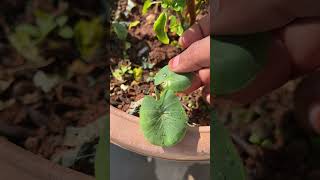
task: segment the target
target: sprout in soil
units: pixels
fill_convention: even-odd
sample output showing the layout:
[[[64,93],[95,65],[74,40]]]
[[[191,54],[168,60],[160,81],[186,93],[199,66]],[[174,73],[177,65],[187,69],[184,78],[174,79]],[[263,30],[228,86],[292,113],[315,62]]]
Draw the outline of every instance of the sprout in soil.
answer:
[[[188,117],[179,99],[174,93],[177,92],[182,91],[186,89],[191,85],[192,75],[191,73],[179,74],[173,72],[169,70],[168,66],[164,66],[156,75],[155,78],[155,85],[157,86],[161,86],[162,90],[160,94],[155,86],[156,98],[156,99],[151,96],[145,96],[141,105],[140,110],[140,125],[146,139],[152,144],[164,147],[168,147],[172,146],[176,144],[182,140],[186,132]]]
[[[149,0],[145,0],[142,11],[142,14],[146,14],[148,10],[152,5],[156,5],[158,7],[159,4],[161,4],[161,9],[162,13],[158,17],[154,24],[153,28],[155,32],[157,37],[161,42],[165,44],[169,44],[170,40],[167,33],[167,23],[169,26],[170,32],[179,36],[181,36],[185,29],[191,26],[195,22],[197,9],[195,7],[202,7],[199,5],[205,1],[185,0],[159,0],[155,1]],[[167,22],[170,21],[170,23]]]

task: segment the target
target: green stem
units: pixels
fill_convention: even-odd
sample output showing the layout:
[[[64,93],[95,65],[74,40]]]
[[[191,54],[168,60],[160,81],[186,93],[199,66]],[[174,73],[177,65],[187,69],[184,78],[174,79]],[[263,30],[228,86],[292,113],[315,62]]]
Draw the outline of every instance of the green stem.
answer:
[[[160,94],[158,88],[157,90],[157,86],[155,86],[154,89],[156,96],[156,100],[159,100],[160,98]]]

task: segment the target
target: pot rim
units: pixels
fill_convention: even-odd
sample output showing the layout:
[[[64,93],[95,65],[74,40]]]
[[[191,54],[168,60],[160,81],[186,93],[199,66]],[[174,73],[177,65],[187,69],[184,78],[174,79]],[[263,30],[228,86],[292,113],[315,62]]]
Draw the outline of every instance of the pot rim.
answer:
[[[1,178],[13,180],[22,180],[20,179],[30,180],[57,179],[62,180],[94,180],[94,177],[85,174],[62,166],[58,164],[52,162],[40,156],[33,153],[22,148],[2,137],[0,137],[0,155],[1,163],[0,161],[1,174]]]
[[[151,144],[145,140],[142,132],[139,125],[139,118],[135,116],[129,114],[110,105],[110,142],[120,147],[139,154],[163,159],[179,161],[209,161],[210,157],[210,126],[192,127],[188,127],[187,133],[183,140],[176,145],[172,147],[168,148],[164,148],[157,146]],[[123,129],[124,127],[127,131],[120,130],[118,129]]]

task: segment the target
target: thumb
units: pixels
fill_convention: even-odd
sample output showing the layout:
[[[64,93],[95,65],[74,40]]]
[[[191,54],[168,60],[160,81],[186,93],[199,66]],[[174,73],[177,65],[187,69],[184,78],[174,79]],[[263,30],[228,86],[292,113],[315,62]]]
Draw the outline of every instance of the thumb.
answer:
[[[169,67],[172,71],[180,73],[187,72],[191,72],[196,71],[203,68],[211,66],[210,65],[210,36],[207,36],[207,37],[201,40],[195,42],[191,45],[185,50],[183,52],[172,59],[171,59],[169,63]]]

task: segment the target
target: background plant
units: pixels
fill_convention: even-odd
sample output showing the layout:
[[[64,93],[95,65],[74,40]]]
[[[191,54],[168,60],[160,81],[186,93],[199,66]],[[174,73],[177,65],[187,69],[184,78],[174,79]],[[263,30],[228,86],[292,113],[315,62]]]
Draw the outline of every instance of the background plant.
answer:
[[[146,14],[149,8],[154,5],[157,6],[161,5],[161,13],[157,18],[154,24],[153,28],[155,32],[157,37],[161,42],[165,44],[169,44],[170,40],[168,36],[167,29],[169,29],[171,33],[181,36],[185,29],[192,25],[195,22],[197,10],[196,12],[195,0],[160,0],[158,1],[146,0],[142,10],[142,14]]]

